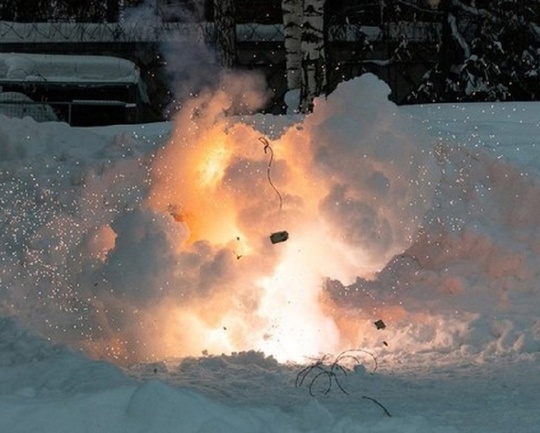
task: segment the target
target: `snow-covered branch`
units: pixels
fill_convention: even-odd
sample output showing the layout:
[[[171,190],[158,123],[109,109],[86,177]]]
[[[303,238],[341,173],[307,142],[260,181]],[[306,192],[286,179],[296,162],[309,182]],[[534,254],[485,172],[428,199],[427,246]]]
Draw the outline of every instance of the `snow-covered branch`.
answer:
[[[485,9],[467,5],[458,0],[452,0],[452,5],[473,16],[480,17],[487,17],[491,19],[495,18],[494,14],[489,11]]]
[[[529,28],[530,28],[532,33],[537,41],[540,41],[540,26],[537,24],[532,22],[529,24]]]
[[[459,30],[457,23],[456,18],[453,14],[448,14],[448,23],[453,37],[458,43],[463,50],[465,58],[470,57],[471,53],[470,48],[468,44],[464,38]]]

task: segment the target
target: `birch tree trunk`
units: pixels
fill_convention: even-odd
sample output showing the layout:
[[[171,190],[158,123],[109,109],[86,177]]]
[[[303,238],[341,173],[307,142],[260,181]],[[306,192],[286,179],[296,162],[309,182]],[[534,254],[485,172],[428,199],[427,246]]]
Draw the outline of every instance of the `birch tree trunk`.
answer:
[[[302,58],[301,47],[302,28],[303,0],[282,0],[283,21],[284,29],[284,41],[286,56],[287,80],[287,85],[289,90],[296,89],[300,89],[301,83],[301,62]]]
[[[324,27],[324,0],[304,0],[303,9],[303,21],[301,45],[302,53],[302,76],[300,102],[300,111],[305,113],[312,111],[314,98],[324,92],[327,84],[326,77],[326,63],[325,50]]]
[[[227,68],[232,68],[236,63],[237,52],[236,49],[236,28],[234,10],[234,0],[213,0],[214,10],[214,21],[218,53],[218,58],[221,65]]]
[[[307,112],[311,111],[313,104],[313,99],[326,89],[326,75],[324,43],[324,0],[282,0],[282,4],[285,44],[287,76],[287,84],[288,90],[285,101],[289,108],[296,111]]]

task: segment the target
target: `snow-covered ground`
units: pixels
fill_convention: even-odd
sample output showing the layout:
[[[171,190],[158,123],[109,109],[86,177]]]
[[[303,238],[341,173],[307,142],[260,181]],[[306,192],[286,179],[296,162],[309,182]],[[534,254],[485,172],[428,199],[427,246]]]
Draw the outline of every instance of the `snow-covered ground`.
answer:
[[[232,91],[204,94],[186,105],[175,122],[85,129],[0,116],[0,431],[19,432],[414,432],[529,433],[539,430],[540,305],[538,279],[540,244],[538,203],[540,199],[540,103],[507,103],[397,107],[387,100],[388,87],[370,74],[341,85],[307,117],[257,115],[244,118],[222,116],[236,104],[258,105],[257,83],[226,77],[221,87]],[[268,236],[286,229],[290,239],[272,245]]]

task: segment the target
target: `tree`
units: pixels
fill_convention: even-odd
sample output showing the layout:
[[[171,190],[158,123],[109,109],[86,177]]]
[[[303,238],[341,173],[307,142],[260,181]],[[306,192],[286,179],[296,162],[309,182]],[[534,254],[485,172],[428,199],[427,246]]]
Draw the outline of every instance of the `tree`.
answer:
[[[236,28],[234,2],[233,0],[214,0],[214,21],[217,43],[219,63],[228,68],[232,68],[236,63]]]
[[[309,112],[312,108],[314,98],[325,91],[327,86],[324,29],[324,0],[282,0],[287,72],[287,81],[289,96],[287,102],[290,108],[297,109],[302,112]]]
[[[0,19],[8,21],[27,22],[39,22],[46,21],[48,16],[50,6],[49,5],[49,1],[45,0],[3,0],[0,4]]]
[[[302,75],[300,105],[300,111],[305,112],[312,111],[314,98],[324,92],[327,84],[326,79],[326,66],[325,49],[324,26],[324,0],[304,0],[304,15],[301,44],[302,46]]]
[[[303,4],[302,0],[282,0],[283,21],[284,31],[284,41],[286,60],[287,87],[289,90],[300,89],[301,85],[301,63],[302,57],[301,50],[302,20]]]
[[[120,0],[0,0],[0,19],[8,21],[29,22],[49,22],[64,21],[87,22],[102,22],[106,21],[111,22],[117,21],[119,12]]]
[[[443,13],[443,29],[438,61],[434,68],[428,72],[419,88],[408,98],[410,102],[461,101],[481,101],[534,100],[540,97],[540,50],[539,45],[540,37],[539,20],[540,2],[536,0],[525,1],[521,0],[442,0],[440,6]]]

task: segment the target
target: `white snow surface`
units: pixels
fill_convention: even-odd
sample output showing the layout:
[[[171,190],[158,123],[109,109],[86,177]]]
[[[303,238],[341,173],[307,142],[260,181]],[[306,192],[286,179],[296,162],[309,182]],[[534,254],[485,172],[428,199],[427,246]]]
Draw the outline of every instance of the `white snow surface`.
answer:
[[[7,81],[41,81],[64,82],[103,82],[138,83],[140,79],[140,73],[138,67],[131,61],[120,58],[108,56],[84,56],[19,53],[0,53],[0,80]]]
[[[389,88],[370,74],[340,85],[327,100],[316,100],[314,113],[305,117],[258,115],[242,118],[209,117],[194,111],[172,123],[74,129],[62,123],[0,117],[0,432],[186,432],[531,433],[539,430],[540,340],[539,256],[540,146],[540,103],[451,104],[398,107],[387,100]],[[190,145],[201,137],[215,143],[215,132],[257,144],[229,157],[226,185],[233,197],[217,188],[208,205],[201,189],[186,195],[193,173],[216,177],[213,162],[225,159],[223,151],[210,155],[205,172],[190,171],[206,141]],[[240,251],[240,237],[221,242],[222,233],[188,244],[196,229],[176,211],[177,191],[182,199],[200,200],[216,221],[250,240],[250,247]],[[277,194],[268,184],[268,174],[281,195],[285,227],[291,236],[285,244],[271,245],[264,235],[276,217]],[[161,187],[168,193],[165,211],[148,198]],[[219,205],[238,209],[236,224],[226,221]],[[276,159],[268,166],[269,147],[258,146],[260,136],[266,138]],[[293,272],[282,273],[290,258]],[[385,329],[376,328],[375,320],[384,320]],[[172,322],[170,311],[182,318]]]

